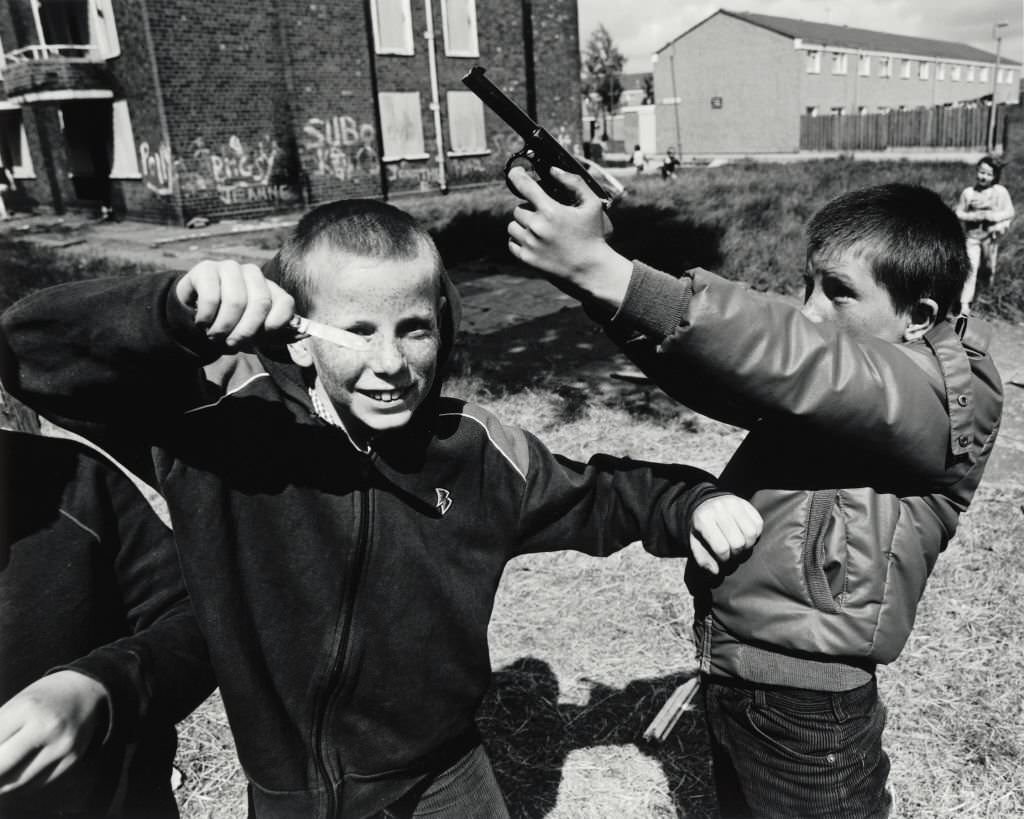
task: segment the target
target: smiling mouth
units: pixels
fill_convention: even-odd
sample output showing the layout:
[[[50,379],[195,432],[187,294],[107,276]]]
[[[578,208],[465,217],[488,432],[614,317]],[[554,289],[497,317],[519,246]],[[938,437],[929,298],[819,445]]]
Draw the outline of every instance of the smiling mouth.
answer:
[[[387,404],[397,402],[403,399],[411,389],[407,387],[399,390],[361,390],[360,393],[374,401]]]

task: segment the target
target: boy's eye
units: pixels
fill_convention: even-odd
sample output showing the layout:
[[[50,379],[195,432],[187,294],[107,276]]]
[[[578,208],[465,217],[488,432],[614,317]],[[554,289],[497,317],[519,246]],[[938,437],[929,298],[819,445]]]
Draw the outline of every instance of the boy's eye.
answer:
[[[852,299],[856,297],[856,293],[849,287],[841,283],[829,280],[823,281],[823,291],[827,298],[832,301],[843,301]]]

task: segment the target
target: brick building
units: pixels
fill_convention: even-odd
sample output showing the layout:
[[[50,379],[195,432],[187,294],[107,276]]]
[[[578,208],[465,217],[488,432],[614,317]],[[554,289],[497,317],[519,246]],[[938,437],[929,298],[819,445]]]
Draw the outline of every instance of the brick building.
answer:
[[[657,50],[654,75],[658,150],[679,145],[683,154],[789,152],[799,149],[801,116],[823,114],[855,115],[926,106],[953,105],[995,97],[998,102],[1017,102],[1020,64],[1003,55],[997,67],[996,56],[967,45],[786,18],[720,10]]]
[[[408,191],[451,189],[498,177],[516,137],[461,84],[461,77],[475,64],[487,66],[489,78],[563,140],[580,143],[579,58],[576,0],[220,0],[215,4],[193,0],[0,0],[0,52],[4,56],[0,97],[0,158],[16,179],[19,197],[58,209],[109,205],[132,218],[183,224],[196,215],[242,215],[300,206],[346,196],[386,197]]]

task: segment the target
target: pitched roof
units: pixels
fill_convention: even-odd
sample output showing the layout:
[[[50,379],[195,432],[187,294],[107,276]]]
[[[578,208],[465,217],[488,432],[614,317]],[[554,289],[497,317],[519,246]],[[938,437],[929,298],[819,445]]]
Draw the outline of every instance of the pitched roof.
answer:
[[[734,12],[722,9],[718,12],[769,30],[813,45],[832,46],[946,59],[993,63],[996,55],[964,44],[895,34],[795,19],[742,12]],[[1015,61],[1001,57],[1000,62],[1008,65],[1020,65]]]

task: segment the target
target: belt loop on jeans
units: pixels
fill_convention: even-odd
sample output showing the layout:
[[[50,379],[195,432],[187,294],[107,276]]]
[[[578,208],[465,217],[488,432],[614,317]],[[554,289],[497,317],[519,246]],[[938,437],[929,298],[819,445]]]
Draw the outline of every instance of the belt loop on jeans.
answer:
[[[848,713],[844,707],[843,698],[843,692],[833,692],[830,696],[831,703],[834,716],[837,722],[844,722],[848,717]]]

